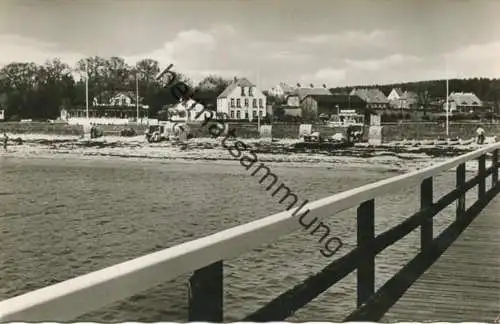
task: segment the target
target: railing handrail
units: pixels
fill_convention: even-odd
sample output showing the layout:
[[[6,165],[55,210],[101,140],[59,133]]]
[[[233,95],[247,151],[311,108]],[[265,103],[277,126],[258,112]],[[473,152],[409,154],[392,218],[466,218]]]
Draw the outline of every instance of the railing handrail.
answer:
[[[25,320],[40,320],[40,314],[50,313],[50,320],[62,321],[71,320],[81,315],[139,293],[188,272],[196,270],[215,262],[237,256],[272,241],[301,227],[298,221],[292,216],[293,210],[282,212],[169,248],[146,255],[71,279],[18,296],[0,302],[0,321],[16,320],[20,315]],[[310,209],[310,215],[321,219],[358,205],[366,201],[416,183],[500,148],[500,143],[496,143],[427,168],[372,183],[308,203],[303,209]]]

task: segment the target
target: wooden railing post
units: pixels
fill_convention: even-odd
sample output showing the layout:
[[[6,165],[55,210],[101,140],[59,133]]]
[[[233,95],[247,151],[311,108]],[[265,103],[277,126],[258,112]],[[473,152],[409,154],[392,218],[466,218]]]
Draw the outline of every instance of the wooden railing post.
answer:
[[[498,183],[498,166],[499,150],[497,149],[492,152],[492,165],[493,169],[492,176],[492,187],[495,187]]]
[[[479,178],[478,191],[478,200],[482,199],[485,197],[486,193],[486,174],[485,176],[486,170],[486,155],[484,154],[478,158],[478,174]]]
[[[196,270],[189,280],[189,308],[188,321],[191,322],[195,321],[202,322],[223,322],[223,261],[218,261],[203,268]]]
[[[423,210],[432,206],[433,202],[433,179],[434,178],[430,177],[423,180],[420,187],[420,209]],[[433,238],[433,218],[431,217],[424,220],[421,225],[421,250],[423,250],[432,242]]]
[[[456,188],[458,189],[462,187],[466,182],[466,165],[467,164],[463,163],[456,168]],[[462,193],[464,194],[460,195],[457,201],[456,208],[456,218],[457,220],[461,218],[465,212],[466,193]]]
[[[358,263],[357,274],[357,306],[359,307],[365,303],[374,293],[375,285],[375,255],[371,252],[370,255],[364,255],[362,260]],[[374,199],[371,199],[362,203],[357,210],[357,244],[358,248],[364,246],[370,245],[375,236],[375,214]]]

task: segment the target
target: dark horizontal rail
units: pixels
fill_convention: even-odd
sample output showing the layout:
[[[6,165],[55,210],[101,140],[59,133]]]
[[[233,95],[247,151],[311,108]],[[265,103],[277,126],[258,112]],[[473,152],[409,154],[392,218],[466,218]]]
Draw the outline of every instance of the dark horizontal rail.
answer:
[[[465,193],[479,183],[480,176],[476,176],[468,181],[462,188],[458,188],[445,195],[427,209],[420,211],[409,217],[404,221],[388,230],[378,235],[370,245],[355,248],[347,254],[332,262],[317,274],[306,279],[302,282],[274,299],[260,309],[244,318],[242,321],[251,321],[258,322],[283,320],[290,316],[296,311],[301,308],[356,269],[360,261],[366,254],[378,254],[416,229],[426,218],[432,218],[460,196]]]
[[[498,179],[498,157],[500,142],[491,147],[487,147],[426,169],[395,177],[344,192],[312,203],[310,207],[320,218],[357,206],[357,247],[337,260],[333,261],[319,272],[277,297],[269,303],[248,316],[245,320],[262,321],[285,319],[350,273],[357,269],[357,307],[347,319],[379,319],[404,293],[408,288],[447,248],[500,190]],[[259,220],[157,252],[15,297],[0,302],[0,320],[31,321],[55,320],[64,322],[130,296],[188,271],[195,271],[190,279],[189,300],[189,321],[223,322],[223,260],[262,244],[261,238],[268,241],[292,230],[295,221],[286,213],[280,213],[263,220]],[[414,184],[420,181],[420,210],[397,225],[375,237],[375,201],[380,195]],[[420,252],[381,288],[375,291],[375,256],[420,226]],[[433,193],[433,177],[456,166],[456,188],[434,202]],[[455,222],[435,239],[433,233],[433,217],[455,200],[457,200]],[[477,158],[479,162],[478,175],[466,182],[466,162]],[[466,211],[465,205],[465,195],[474,185],[478,187],[477,202]],[[493,150],[491,157],[492,167],[486,168],[486,154]],[[491,174],[491,189],[487,190],[487,178]]]
[[[496,160],[489,169],[484,169],[485,159],[481,157],[478,175],[461,185],[457,183],[457,188],[441,197],[437,202],[431,204],[417,212],[399,224],[380,234],[369,243],[358,247],[328,265],[315,275],[311,276],[289,290],[283,293],[253,313],[245,317],[242,321],[250,321],[259,322],[284,320],[300,309],[336,283],[355,270],[358,269],[364,258],[371,255],[375,256],[419,227],[432,218],[456,200],[462,198],[464,194],[477,185],[481,185],[488,176],[498,171],[499,164]],[[461,225],[464,221],[467,226],[470,222],[470,218],[481,210],[491,200],[490,196],[498,193],[498,185],[493,188],[464,213],[464,220],[456,223]],[[381,304],[376,298],[386,290],[380,292],[382,288],[356,310],[367,310],[371,304]],[[436,242],[440,242],[444,237],[442,233],[438,238],[429,241],[424,255],[433,255]],[[422,252],[414,258],[418,261],[408,263],[400,272],[405,273],[416,267],[414,262],[420,262]],[[365,313],[360,313],[360,320],[374,320],[378,313],[374,312],[363,317]],[[410,284],[414,282],[434,261],[430,263],[422,263],[417,270],[424,266],[423,271],[415,271],[419,274]],[[399,299],[400,295],[383,311],[382,315]],[[400,281],[397,273],[391,280]],[[350,315],[354,316],[352,320],[358,316],[356,311]],[[454,223],[450,230],[458,226]],[[465,170],[464,163],[461,168]],[[387,296],[381,295],[388,300]],[[440,256],[442,252],[435,257]],[[393,290],[392,286],[388,286]]]
[[[480,213],[485,206],[500,192],[499,186],[495,186],[485,194],[485,199],[476,201],[465,213],[461,218],[447,227],[438,237],[433,240],[428,249],[420,253],[410,261],[396,274],[389,280],[362,306],[350,314],[344,321],[379,321],[384,315],[399,299],[418,278],[436,261],[467,227]]]

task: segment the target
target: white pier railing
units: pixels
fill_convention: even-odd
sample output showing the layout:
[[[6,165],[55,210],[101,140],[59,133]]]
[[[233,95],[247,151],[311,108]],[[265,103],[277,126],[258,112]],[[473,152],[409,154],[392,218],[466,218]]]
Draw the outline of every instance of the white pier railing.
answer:
[[[452,224],[449,231],[454,231],[455,227],[465,225],[498,192],[498,155],[500,143],[496,143],[428,168],[369,184],[309,203],[303,209],[309,209],[311,217],[325,218],[347,209],[358,206],[358,247],[346,255],[327,266],[328,277],[326,272],[306,281],[315,282],[317,291],[306,296],[291,297],[296,291],[290,290],[288,295],[279,297],[248,318],[252,320],[263,320],[273,316],[277,319],[286,319],[287,315],[305,304],[321,292],[317,287],[317,281],[326,281],[330,286],[358,268],[358,310],[370,306],[369,299],[385,288],[374,290],[374,259],[377,254],[418,227],[422,230],[422,251],[432,248],[441,249],[440,237],[434,238],[432,234],[432,217],[454,201],[458,199],[456,224]],[[237,256],[272,241],[301,227],[291,211],[283,212],[131,260],[9,299],[0,302],[0,321],[70,321],[82,315],[144,291],[186,273],[194,271],[191,283],[193,289],[190,304],[190,320],[222,321],[222,260]],[[373,225],[375,198],[411,185],[421,185],[422,208],[419,212],[393,228],[375,237]],[[432,176],[457,166],[457,186],[437,202],[432,201]],[[469,182],[465,182],[465,163],[476,159],[480,162],[478,175]],[[479,188],[478,203],[466,210],[464,194],[476,184]],[[485,169],[486,155],[491,153],[492,167]],[[492,175],[492,188],[486,191],[486,177]],[[287,309],[283,300],[291,304]],[[304,286],[300,293],[304,294]],[[373,319],[379,315],[371,315]]]

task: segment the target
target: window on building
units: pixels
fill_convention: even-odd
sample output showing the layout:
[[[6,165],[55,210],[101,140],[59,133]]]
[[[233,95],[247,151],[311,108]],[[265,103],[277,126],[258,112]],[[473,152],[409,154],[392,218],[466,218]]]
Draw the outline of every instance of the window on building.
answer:
[[[249,96],[253,96],[253,87],[249,87]]]
[[[263,111],[262,110],[260,111],[259,112],[260,117],[264,116],[263,115]]]
[[[233,119],[234,119],[234,110],[231,110],[230,113],[230,118]]]
[[[253,108],[257,108],[257,99],[253,99],[252,102],[252,106]]]
[[[233,98],[231,98],[231,107],[234,108],[235,106],[235,99]]]
[[[253,110],[252,115],[253,118],[256,118],[257,116],[257,111],[255,110]]]
[[[247,110],[245,113],[245,119],[248,119],[249,118],[249,114]]]
[[[245,98],[244,103],[245,107],[248,107],[249,105],[249,99]]]
[[[242,86],[241,89],[241,96],[245,96],[245,87]]]
[[[241,119],[241,116],[240,111],[237,111],[236,113],[236,117],[237,119]]]
[[[259,107],[262,108],[263,108],[263,100],[261,99],[259,99]]]
[[[241,106],[241,101],[238,97],[238,99],[236,99],[236,105],[239,109]]]

